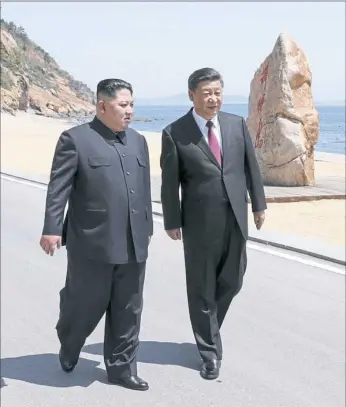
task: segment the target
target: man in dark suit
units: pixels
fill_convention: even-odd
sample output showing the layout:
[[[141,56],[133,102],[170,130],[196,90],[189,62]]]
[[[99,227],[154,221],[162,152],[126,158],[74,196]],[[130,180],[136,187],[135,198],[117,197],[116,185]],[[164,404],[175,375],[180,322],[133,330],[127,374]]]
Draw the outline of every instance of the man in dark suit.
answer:
[[[241,288],[246,267],[246,241],[248,237],[247,198],[247,189],[250,194],[255,223],[258,229],[263,225],[266,204],[261,175],[250,136],[244,118],[219,111],[222,103],[223,87],[223,79],[215,69],[205,68],[193,73],[188,80],[189,96],[194,106],[187,114],[168,126],[163,130],[161,159],[162,179],[161,196],[165,230],[172,239],[179,240],[182,232],[185,260],[187,290],[190,318],[198,349],[202,359],[201,376],[206,379],[214,379],[218,377],[222,356],[220,329],[231,301]],[[181,202],[178,194],[181,187]]]
[[[136,357],[142,309],[142,297],[146,263],[150,238],[153,233],[153,225],[150,186],[150,170],[148,148],[144,137],[128,127],[132,119],[133,107],[133,91],[131,85],[123,80],[108,79],[100,82],[97,88],[97,110],[95,118],[90,122],[63,132],[58,141],[53,160],[50,181],[48,186],[44,224],[40,245],[47,254],[53,255],[55,249],[66,243],[68,262],[66,283],[60,294],[60,316],[56,327],[61,346],[59,357],[62,368],[66,371],[72,371],[77,363],[80,352],[86,340],[106,312],[104,356],[109,382],[137,390],[148,390],[148,384],[137,376]],[[67,202],[68,208],[66,217],[63,223],[64,211]]]

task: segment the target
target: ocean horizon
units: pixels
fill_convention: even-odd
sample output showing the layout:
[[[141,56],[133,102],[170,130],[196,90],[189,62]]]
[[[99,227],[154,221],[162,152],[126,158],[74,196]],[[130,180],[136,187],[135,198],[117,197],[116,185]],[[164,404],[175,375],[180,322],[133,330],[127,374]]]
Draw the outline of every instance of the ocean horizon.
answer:
[[[315,105],[319,114],[320,124],[319,138],[315,148],[316,151],[346,155],[345,146],[345,106],[331,106]],[[170,123],[176,120],[187,112],[191,107],[187,105],[161,105],[154,105],[152,106],[140,105],[135,106],[134,118],[131,127],[139,131],[160,132]],[[248,114],[248,104],[225,104],[221,107],[223,111],[240,115],[246,118]]]

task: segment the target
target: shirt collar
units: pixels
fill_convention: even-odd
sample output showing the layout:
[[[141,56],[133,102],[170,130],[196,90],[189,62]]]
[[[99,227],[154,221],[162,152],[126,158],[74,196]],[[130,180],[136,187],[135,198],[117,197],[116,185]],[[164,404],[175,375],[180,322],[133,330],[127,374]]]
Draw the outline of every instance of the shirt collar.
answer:
[[[202,117],[196,112],[195,108],[193,108],[192,112],[193,116],[197,123],[200,128],[200,129],[204,129],[206,127],[206,123],[210,120],[207,120]],[[218,117],[216,114],[210,121],[212,122],[215,127],[217,127],[218,123]]]
[[[126,145],[126,131],[116,132],[112,130],[107,126],[96,116],[95,116],[93,120],[93,124],[94,123],[96,128],[99,130],[99,134],[109,142],[112,144],[118,140],[122,143]]]

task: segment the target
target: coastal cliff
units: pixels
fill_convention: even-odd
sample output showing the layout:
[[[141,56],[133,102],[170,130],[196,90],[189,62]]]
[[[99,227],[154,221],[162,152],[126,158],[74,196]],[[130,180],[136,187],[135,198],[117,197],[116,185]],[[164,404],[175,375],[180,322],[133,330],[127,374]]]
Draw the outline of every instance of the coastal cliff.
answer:
[[[13,22],[7,23],[1,18],[1,111],[15,115],[18,110],[35,113],[39,115],[51,117],[79,117],[92,114],[95,109],[95,95],[87,85],[75,79],[67,72],[60,68],[56,61],[44,50],[30,39],[22,27],[17,27]]]

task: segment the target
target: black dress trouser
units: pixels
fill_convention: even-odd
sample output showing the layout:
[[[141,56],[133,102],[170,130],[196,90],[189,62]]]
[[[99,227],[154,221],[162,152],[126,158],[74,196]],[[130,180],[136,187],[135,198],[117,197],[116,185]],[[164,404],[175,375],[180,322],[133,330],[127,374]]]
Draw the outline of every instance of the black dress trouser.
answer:
[[[60,291],[60,312],[58,322],[56,326],[58,337],[69,362],[77,362],[79,355],[87,337],[92,333],[106,312],[104,340],[104,359],[109,379],[137,374],[136,356],[139,344],[139,336],[141,317],[143,305],[143,291],[146,262],[140,263],[135,262],[117,265],[102,263],[77,256],[68,253],[68,263],[65,287]]]
[[[220,329],[233,298],[238,294],[242,286],[247,263],[246,248],[246,241],[242,234],[230,204],[225,203],[215,206],[210,212],[210,218],[205,219],[205,226],[196,226],[200,232],[199,236],[185,232],[184,241],[187,293],[190,318],[193,331],[199,352],[204,361],[212,359],[222,359],[222,344],[220,334]]]

